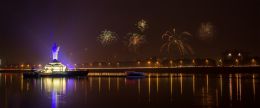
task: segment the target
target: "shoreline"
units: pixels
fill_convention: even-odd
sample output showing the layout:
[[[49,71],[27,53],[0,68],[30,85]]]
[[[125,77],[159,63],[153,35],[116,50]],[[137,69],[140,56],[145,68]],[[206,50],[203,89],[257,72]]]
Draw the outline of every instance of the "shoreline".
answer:
[[[104,73],[102,72],[110,73],[114,73],[130,71],[134,71],[150,73],[202,73],[200,74],[207,73],[247,73],[260,73],[260,66],[251,66],[227,67],[214,67],[210,66],[212,67],[124,67],[106,68],[81,68],[70,70],[73,71],[89,71],[90,73],[93,72],[97,72]],[[32,71],[34,70],[26,69],[0,69],[0,73],[22,73]]]

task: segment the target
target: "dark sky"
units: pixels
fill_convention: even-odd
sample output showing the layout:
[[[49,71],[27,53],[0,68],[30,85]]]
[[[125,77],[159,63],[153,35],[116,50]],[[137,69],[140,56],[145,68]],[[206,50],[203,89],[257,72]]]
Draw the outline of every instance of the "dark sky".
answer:
[[[143,19],[147,20],[149,24],[149,28],[146,32],[146,42],[139,51],[139,56],[156,56],[160,55],[160,47],[163,42],[160,36],[173,25],[178,31],[188,31],[192,33],[193,37],[190,43],[194,49],[196,57],[217,57],[226,49],[237,49],[249,52],[254,55],[260,55],[260,32],[260,6],[257,0],[192,0],[101,0],[1,0],[0,5],[0,57],[8,63],[46,63],[49,61],[52,43],[57,42],[61,47],[61,52],[64,61],[69,61],[72,63],[78,63],[89,62],[111,58],[115,56],[119,59],[126,60],[133,58],[135,54],[129,51],[126,45],[124,45],[123,40],[127,33],[135,31],[135,24],[138,20]],[[102,46],[97,42],[97,37],[103,29],[108,29],[117,33],[119,38],[117,43],[107,47]],[[198,37],[198,29],[201,22],[211,22],[214,26],[216,31],[213,40],[201,41]]]

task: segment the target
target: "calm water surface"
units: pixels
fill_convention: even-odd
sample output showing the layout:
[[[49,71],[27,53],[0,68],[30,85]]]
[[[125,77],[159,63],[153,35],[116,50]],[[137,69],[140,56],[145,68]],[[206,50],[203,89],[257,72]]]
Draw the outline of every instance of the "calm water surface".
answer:
[[[2,74],[0,76],[0,108],[100,108],[104,107],[129,108],[149,107],[150,108],[191,107],[255,107],[260,105],[260,85],[259,74],[171,74],[167,77],[153,76],[141,79],[129,79],[122,77],[94,77],[72,78],[48,78],[28,79],[24,79],[21,74]]]

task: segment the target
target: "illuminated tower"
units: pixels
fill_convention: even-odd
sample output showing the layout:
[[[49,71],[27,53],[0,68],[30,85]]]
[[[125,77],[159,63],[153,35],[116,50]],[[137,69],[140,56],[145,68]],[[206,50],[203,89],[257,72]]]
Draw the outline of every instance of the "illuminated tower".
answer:
[[[65,65],[64,65],[60,62],[58,60],[59,47],[60,48],[56,43],[54,43],[52,49],[52,62],[46,65],[45,65],[44,69],[44,73],[64,73],[66,70],[67,69]]]
[[[55,42],[52,48],[52,51],[53,61],[58,61],[58,56],[59,48],[60,48]]]

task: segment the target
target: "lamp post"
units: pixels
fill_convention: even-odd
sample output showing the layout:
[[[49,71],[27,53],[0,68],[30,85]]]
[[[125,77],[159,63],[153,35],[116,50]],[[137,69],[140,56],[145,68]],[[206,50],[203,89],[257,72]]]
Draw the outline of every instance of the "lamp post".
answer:
[[[137,61],[137,65],[140,66],[141,62],[139,61]]]
[[[181,67],[183,64],[183,60],[180,60],[179,62]]]
[[[240,65],[239,64],[239,60],[237,59],[235,59],[236,66]]]
[[[256,65],[256,60],[253,58],[251,61],[251,65],[254,66]]]
[[[196,62],[194,58],[192,61],[193,66],[197,65],[196,64]]]
[[[173,60],[170,60],[171,61],[169,61],[171,68],[173,64]]]
[[[224,65],[223,64],[223,63],[222,59],[218,59],[220,60],[218,61],[220,66]]]
[[[205,61],[207,67],[209,64],[209,60],[207,59]]]

